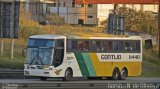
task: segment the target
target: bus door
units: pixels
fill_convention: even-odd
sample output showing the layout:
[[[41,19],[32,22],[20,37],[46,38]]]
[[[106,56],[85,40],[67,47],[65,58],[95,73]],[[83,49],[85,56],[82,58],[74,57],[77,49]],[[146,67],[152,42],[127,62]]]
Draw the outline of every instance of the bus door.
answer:
[[[53,63],[54,67],[57,67],[61,65],[63,61],[64,57],[64,39],[59,39],[55,41],[55,45],[54,52],[52,65]]]

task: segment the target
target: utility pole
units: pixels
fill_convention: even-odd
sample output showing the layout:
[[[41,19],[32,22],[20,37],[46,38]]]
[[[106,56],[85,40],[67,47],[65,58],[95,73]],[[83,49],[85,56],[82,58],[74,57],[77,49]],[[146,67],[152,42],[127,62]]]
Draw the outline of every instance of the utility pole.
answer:
[[[14,0],[12,3],[12,13],[11,24],[12,22],[11,29],[11,34],[10,32],[11,38],[11,58],[13,61],[14,53],[14,33],[15,25],[14,27],[15,22],[14,24],[15,20],[14,22],[15,16],[15,2],[17,1]]]
[[[3,26],[2,22],[3,24],[3,2],[1,0],[1,8],[0,13],[1,11],[0,16],[0,22],[1,20],[0,25],[1,28],[0,29],[1,35],[0,33],[1,39],[1,56],[3,56],[3,49],[4,51],[3,46],[3,27],[1,26]]]
[[[140,4],[140,11],[144,12],[142,11],[144,11],[144,5],[142,4]]]
[[[57,14],[60,15],[59,9],[60,5],[60,4],[59,0],[58,1],[58,5],[57,10]]]
[[[160,58],[160,0],[159,0],[159,4],[158,15],[158,55]]]

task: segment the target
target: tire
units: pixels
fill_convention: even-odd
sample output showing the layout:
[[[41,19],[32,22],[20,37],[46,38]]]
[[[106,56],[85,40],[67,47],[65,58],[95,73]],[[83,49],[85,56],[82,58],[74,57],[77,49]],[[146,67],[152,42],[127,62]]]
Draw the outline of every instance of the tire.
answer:
[[[41,82],[42,81],[46,81],[47,79],[47,77],[40,77]]]
[[[69,80],[73,77],[73,73],[71,69],[68,68],[65,73],[65,77],[62,79],[65,81]]]
[[[120,73],[118,68],[115,68],[113,71],[112,76],[112,80],[119,80],[120,78]]]
[[[121,71],[120,79],[122,80],[126,80],[125,79],[127,76],[127,69],[125,68],[124,67]]]

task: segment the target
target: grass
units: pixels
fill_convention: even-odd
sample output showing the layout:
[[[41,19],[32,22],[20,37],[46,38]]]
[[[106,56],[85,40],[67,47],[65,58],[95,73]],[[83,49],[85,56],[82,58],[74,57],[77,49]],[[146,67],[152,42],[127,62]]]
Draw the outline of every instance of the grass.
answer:
[[[17,57],[13,59],[15,60],[11,60],[9,56],[2,56],[4,57],[0,57],[0,69],[23,69],[24,58],[20,56],[15,56]]]
[[[142,68],[143,66],[142,73],[142,77],[160,77],[160,59],[157,55],[156,47],[152,48],[154,49],[143,49],[143,59]]]
[[[142,66],[143,66],[142,73],[142,77],[160,77],[160,65],[152,63],[152,62],[147,61],[143,61]],[[159,61],[158,63],[160,63]]]

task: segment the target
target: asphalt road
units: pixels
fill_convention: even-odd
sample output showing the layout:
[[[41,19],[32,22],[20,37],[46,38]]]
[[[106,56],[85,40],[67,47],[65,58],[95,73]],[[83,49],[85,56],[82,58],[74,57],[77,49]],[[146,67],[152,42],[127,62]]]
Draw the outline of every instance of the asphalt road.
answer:
[[[160,78],[128,78],[125,80],[116,80],[118,81],[112,80],[94,80],[78,79],[74,79],[70,81],[66,81],[51,79],[45,81],[41,81],[38,79],[0,79],[0,87],[2,87],[2,89],[58,89],[56,88],[63,89],[89,89],[87,88],[94,89],[160,89]],[[9,87],[10,88],[5,88],[5,87]]]

